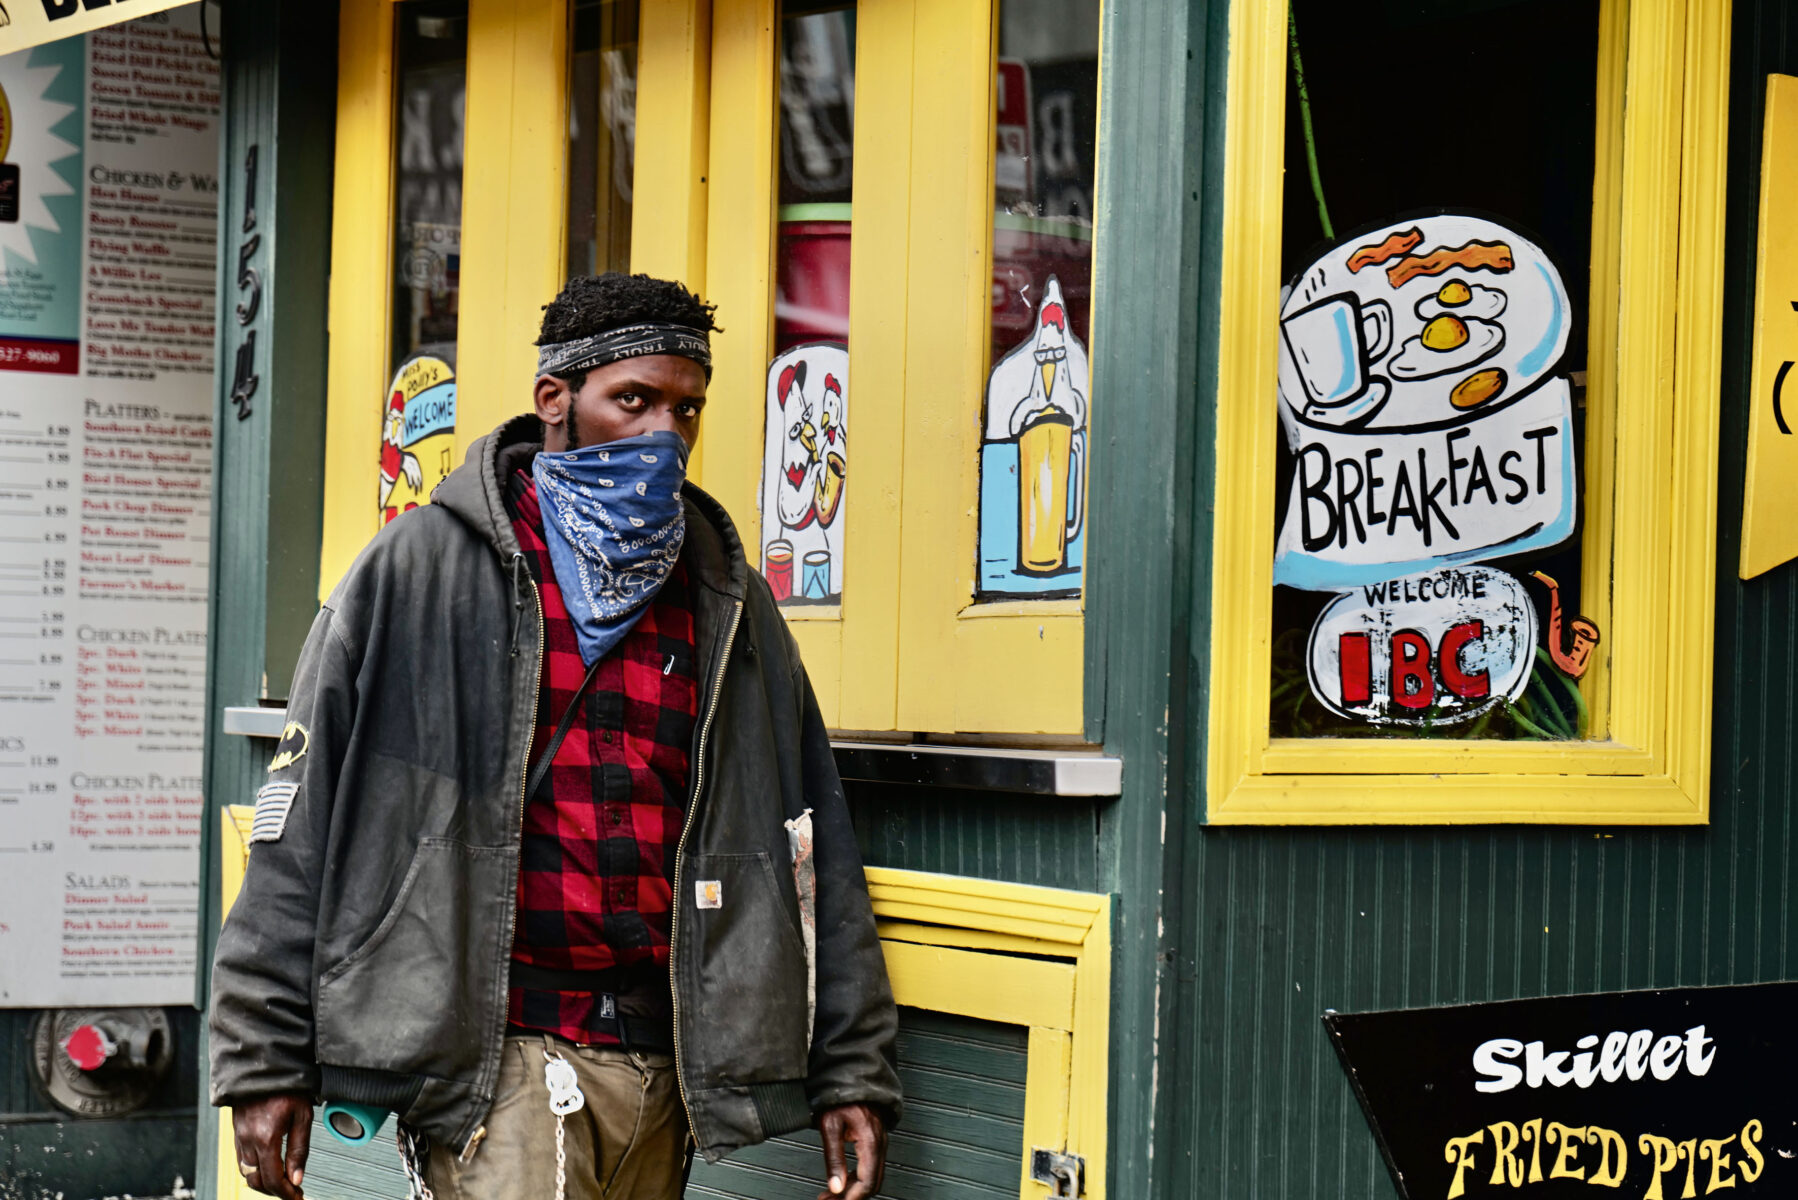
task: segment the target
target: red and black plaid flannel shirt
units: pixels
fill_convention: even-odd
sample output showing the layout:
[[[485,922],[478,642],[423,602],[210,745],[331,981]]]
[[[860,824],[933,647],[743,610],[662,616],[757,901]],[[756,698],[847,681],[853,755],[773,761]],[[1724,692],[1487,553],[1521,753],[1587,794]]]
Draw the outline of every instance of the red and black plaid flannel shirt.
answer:
[[[527,800],[524,816],[514,960],[550,970],[601,970],[654,964],[665,972],[669,955],[673,876],[689,781],[689,755],[698,702],[693,619],[684,564],[678,564],[631,632],[604,658],[584,700],[584,718],[572,723],[538,795]],[[536,486],[527,469],[515,473],[506,492],[514,530],[539,589],[544,620],[544,643],[533,757],[547,744],[587,671],[547,552]],[[513,988],[509,995],[508,1024],[552,1033],[577,1043],[616,1042],[595,1026],[598,1005],[590,994]]]

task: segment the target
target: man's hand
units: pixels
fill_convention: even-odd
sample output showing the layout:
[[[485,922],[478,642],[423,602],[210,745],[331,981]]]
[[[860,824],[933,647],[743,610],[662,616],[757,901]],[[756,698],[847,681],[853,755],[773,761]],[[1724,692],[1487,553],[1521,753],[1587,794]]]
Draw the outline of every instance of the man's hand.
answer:
[[[851,1104],[827,1110],[818,1117],[817,1125],[822,1137],[828,1189],[820,1194],[818,1200],[869,1200],[877,1194],[883,1180],[887,1135],[881,1118],[867,1105]],[[853,1181],[848,1174],[844,1141],[853,1142],[856,1148],[857,1166]]]
[[[239,1169],[248,1186],[259,1192],[289,1200],[303,1200],[301,1185],[303,1170],[308,1154],[312,1107],[309,1097],[300,1092],[272,1093],[233,1107],[232,1116]]]

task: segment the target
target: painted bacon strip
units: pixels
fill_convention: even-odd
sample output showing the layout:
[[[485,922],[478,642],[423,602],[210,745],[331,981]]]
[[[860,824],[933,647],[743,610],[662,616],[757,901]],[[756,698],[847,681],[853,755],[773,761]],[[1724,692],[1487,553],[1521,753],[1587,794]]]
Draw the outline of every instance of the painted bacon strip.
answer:
[[[1418,228],[1392,233],[1378,245],[1360,247],[1353,252],[1346,263],[1352,274],[1368,266],[1380,265],[1395,257],[1407,255],[1421,243],[1424,235]]]
[[[1481,270],[1503,273],[1513,270],[1512,250],[1507,244],[1500,242],[1483,242],[1475,240],[1453,249],[1437,249],[1425,255],[1401,258],[1386,269],[1390,283],[1395,289],[1420,276],[1437,275],[1452,269]]]

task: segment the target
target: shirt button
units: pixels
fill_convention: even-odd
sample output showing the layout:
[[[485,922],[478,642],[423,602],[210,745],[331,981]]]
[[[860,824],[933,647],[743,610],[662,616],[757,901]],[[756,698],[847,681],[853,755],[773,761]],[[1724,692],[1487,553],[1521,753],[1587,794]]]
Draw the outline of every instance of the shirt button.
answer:
[[[614,741],[613,733],[608,730],[603,733],[603,739],[605,743],[610,744]]]
[[[615,825],[622,823],[622,813],[615,809],[610,813],[611,822]]]

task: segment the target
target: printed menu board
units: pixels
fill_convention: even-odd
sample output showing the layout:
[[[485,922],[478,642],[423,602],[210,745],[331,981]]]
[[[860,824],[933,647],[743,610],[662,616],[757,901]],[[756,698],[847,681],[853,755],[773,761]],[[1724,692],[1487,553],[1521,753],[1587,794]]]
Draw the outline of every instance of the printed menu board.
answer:
[[[0,574],[0,1007],[186,1003],[194,981],[210,527],[220,71],[200,27],[198,6],[186,6],[0,58]]]

